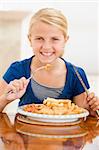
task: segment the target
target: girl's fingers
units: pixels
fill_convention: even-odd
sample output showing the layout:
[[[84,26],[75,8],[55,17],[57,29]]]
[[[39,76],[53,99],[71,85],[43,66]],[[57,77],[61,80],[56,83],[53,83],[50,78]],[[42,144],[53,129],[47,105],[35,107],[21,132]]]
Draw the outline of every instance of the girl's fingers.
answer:
[[[95,96],[94,92],[92,92],[88,94],[87,100],[89,101],[95,97]]]
[[[99,98],[95,96],[96,95],[92,92],[91,94],[90,92],[87,98],[88,104],[90,108],[94,111],[99,110]]]
[[[99,110],[99,105],[96,103],[98,102],[95,103],[91,106],[90,106],[93,111]]]
[[[95,97],[88,102],[88,103],[90,107],[93,111],[95,111],[99,109],[99,101],[98,97]]]
[[[11,90],[14,94],[15,93],[17,92],[16,87],[11,84],[9,84],[6,90],[6,93],[9,93]]]
[[[88,103],[89,105],[93,105],[97,100],[95,96],[92,100],[91,98],[90,101]]]
[[[28,85],[29,81],[30,80],[28,80],[24,77],[21,78],[21,80],[24,88],[25,87]]]
[[[6,95],[4,95],[7,100],[13,100],[19,98],[21,98],[25,92],[28,84],[30,80],[28,80],[24,77],[23,77],[19,79],[16,79],[10,82],[5,90],[4,94]]]
[[[91,106],[90,106],[93,111],[99,110],[99,106],[98,102],[96,102]]]
[[[17,93],[18,91],[22,90],[27,87],[28,83],[27,79],[24,77],[22,77],[22,78],[18,80],[16,78],[15,80],[10,82],[10,86],[14,87],[16,90]]]
[[[20,84],[18,80],[15,80],[10,83],[10,85],[14,86],[16,88],[16,92],[18,92],[20,89]]]

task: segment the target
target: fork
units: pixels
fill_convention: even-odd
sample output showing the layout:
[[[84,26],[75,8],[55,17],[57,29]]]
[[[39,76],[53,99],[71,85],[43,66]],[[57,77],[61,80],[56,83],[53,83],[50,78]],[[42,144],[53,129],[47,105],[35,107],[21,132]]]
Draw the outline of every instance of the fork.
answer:
[[[77,69],[73,64],[73,67],[77,76],[83,87],[88,97],[89,93],[89,92],[83,80],[82,79],[82,78]],[[99,116],[99,110],[96,110],[97,115]]]
[[[29,80],[32,78],[37,71],[44,69],[47,71],[51,68],[51,64],[47,64],[45,65],[40,67],[33,71],[31,75],[28,79]]]

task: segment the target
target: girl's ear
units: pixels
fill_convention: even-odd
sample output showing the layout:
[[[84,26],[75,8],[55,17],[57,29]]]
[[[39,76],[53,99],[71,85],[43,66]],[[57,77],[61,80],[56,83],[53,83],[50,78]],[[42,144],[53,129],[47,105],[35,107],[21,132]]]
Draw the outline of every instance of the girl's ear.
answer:
[[[30,35],[28,35],[28,39],[31,43]]]
[[[65,39],[65,43],[66,42],[69,40],[69,36],[68,35]]]
[[[32,46],[31,43],[31,39],[30,35],[28,35],[28,39],[30,43],[30,46]]]

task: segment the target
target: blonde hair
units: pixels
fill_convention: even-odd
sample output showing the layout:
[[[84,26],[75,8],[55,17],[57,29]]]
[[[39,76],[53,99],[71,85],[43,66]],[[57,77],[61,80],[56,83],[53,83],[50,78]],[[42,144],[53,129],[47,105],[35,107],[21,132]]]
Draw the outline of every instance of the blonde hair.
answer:
[[[29,37],[31,34],[31,32],[33,25],[36,23],[34,22],[41,21],[48,24],[53,25],[57,27],[62,31],[65,38],[66,38],[67,35],[68,25],[66,17],[61,13],[62,12],[58,10],[53,8],[46,8],[42,9],[35,13],[32,17],[30,21],[30,24],[28,33]]]

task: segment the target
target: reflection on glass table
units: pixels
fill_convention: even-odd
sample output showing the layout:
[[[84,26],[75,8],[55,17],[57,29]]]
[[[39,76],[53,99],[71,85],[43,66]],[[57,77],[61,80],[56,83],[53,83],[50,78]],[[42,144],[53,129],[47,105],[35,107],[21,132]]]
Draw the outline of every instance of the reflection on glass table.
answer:
[[[98,145],[99,145],[98,139],[99,137],[99,126],[96,126],[97,122],[97,120],[96,119],[89,116],[86,121],[81,120],[79,123],[71,125],[60,125],[56,126],[44,124],[44,125],[29,123],[31,122],[25,122],[18,119],[18,115],[19,117],[18,113],[15,118],[14,124],[11,123],[11,117],[8,113],[8,115],[6,114],[1,113],[0,116],[0,136],[1,138],[0,147],[2,147],[2,150],[34,150],[32,149],[39,150],[45,150],[43,149],[50,150],[84,150],[84,149],[89,142],[91,146],[94,147],[94,150],[98,150],[99,149]],[[92,144],[94,143],[94,140],[96,144]],[[9,117],[9,116],[10,116],[10,120]]]

